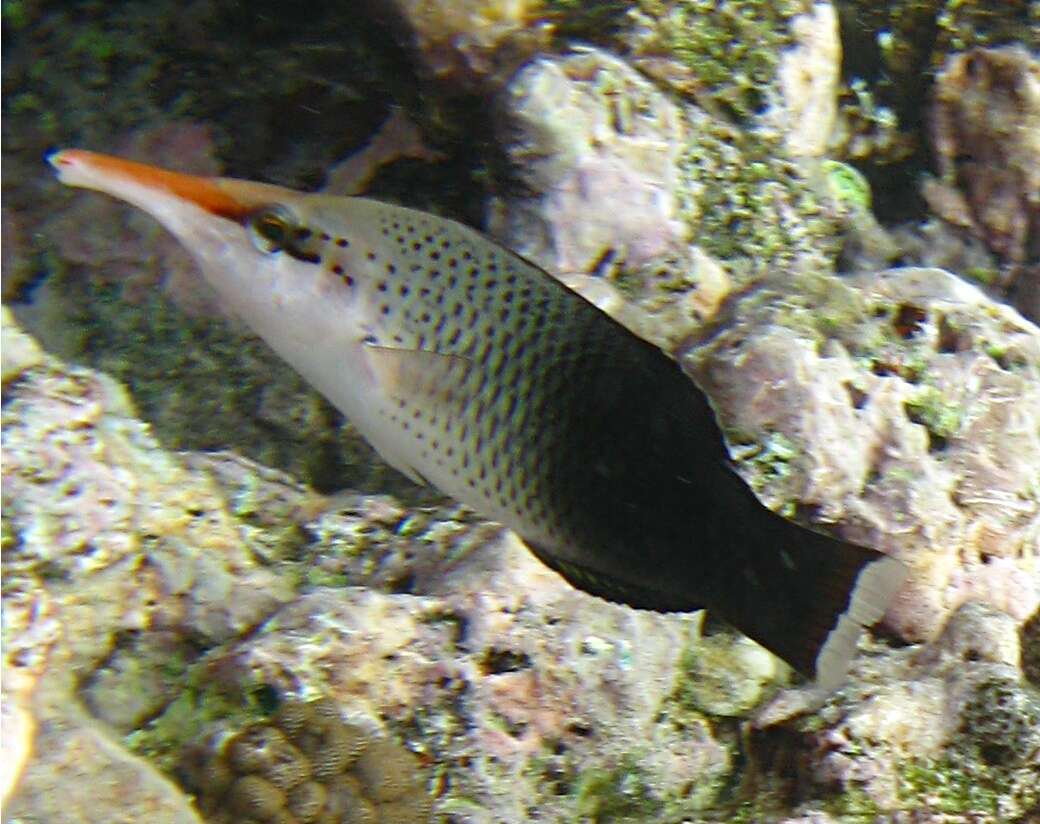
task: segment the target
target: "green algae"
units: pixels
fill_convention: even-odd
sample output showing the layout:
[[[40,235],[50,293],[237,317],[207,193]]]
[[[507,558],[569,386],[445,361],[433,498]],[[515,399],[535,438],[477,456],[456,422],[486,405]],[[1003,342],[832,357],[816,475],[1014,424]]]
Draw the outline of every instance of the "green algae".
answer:
[[[172,773],[186,746],[199,740],[216,725],[224,727],[242,726],[250,722],[266,718],[269,713],[268,686],[259,682],[241,684],[231,687],[214,679],[211,664],[206,660],[179,670],[178,661],[172,661],[165,674],[170,681],[179,682],[180,688],[177,694],[157,716],[141,727],[125,735],[122,740],[128,749],[148,759],[165,772]]]
[[[640,0],[635,20],[651,34],[639,43],[639,52],[667,55],[688,68],[698,88],[697,98],[710,100],[721,109],[740,119],[745,119],[760,111],[765,104],[767,92],[775,80],[782,50],[791,44],[790,23],[795,16],[808,11],[811,4],[797,0],[729,0],[720,3],[715,0]]]
[[[648,781],[648,777],[634,756],[627,756],[616,768],[609,770],[591,770],[584,772],[578,777],[574,790],[575,813],[583,819],[600,824],[630,822],[643,822],[654,819],[663,810],[663,803],[654,793]]]
[[[725,265],[739,286],[763,277],[772,271],[797,270],[802,257],[825,258],[832,263],[840,250],[840,223],[822,202],[799,167],[786,157],[778,138],[739,129],[723,121],[708,118],[693,129],[679,163],[684,183],[687,220],[692,223],[692,241]]]
[[[972,266],[967,268],[963,272],[964,276],[981,284],[987,286],[997,285],[1000,281],[1001,277],[999,270],[994,267],[982,266]]]
[[[932,436],[945,441],[957,434],[961,428],[964,418],[964,411],[961,405],[951,400],[935,387],[926,385],[912,398],[904,403],[909,418],[916,423],[924,425]]]
[[[782,51],[794,42],[789,27],[795,16],[811,11],[812,3],[805,0],[641,0],[629,3],[622,0],[547,0],[543,12],[560,37],[588,40],[629,55],[664,82],[683,95],[689,95],[714,112],[743,121],[762,111],[774,86]]]
[[[774,483],[786,479],[791,475],[793,462],[797,460],[799,453],[797,446],[781,432],[766,433],[760,437],[753,437],[746,433],[736,432],[727,433],[732,458],[739,464],[749,470],[751,487],[760,494]]]
[[[32,19],[32,15],[30,9],[32,5],[24,0],[4,0],[0,8],[0,14],[5,25],[8,25],[17,30],[22,29],[29,25]]]
[[[821,165],[822,170],[825,174],[829,189],[836,199],[849,206],[853,210],[866,212],[870,210],[872,201],[870,184],[864,175],[851,165],[833,160],[825,160]]]
[[[792,18],[811,10],[811,3],[795,0],[778,3],[761,0],[730,0],[721,4],[704,0],[641,0],[630,9],[621,32],[590,31],[590,39],[621,50],[660,81],[696,101],[679,164],[678,215],[690,226],[690,240],[724,265],[739,287],[772,271],[789,270],[807,256],[833,262],[841,248],[842,224],[832,204],[833,192],[818,193],[802,167],[787,156],[780,136],[774,130],[746,128],[777,92],[777,71],[783,51],[794,43],[790,30]],[[645,275],[622,275],[622,288],[632,292],[629,281]],[[680,273],[675,291],[689,290]],[[655,283],[653,288],[667,290],[667,285]]]
[[[1035,772],[1029,769],[1013,771],[1004,770],[988,765],[974,757],[965,757],[955,753],[931,760],[917,759],[908,761],[900,767],[898,793],[903,806],[952,815],[992,816],[996,820],[1012,820],[1032,809],[1040,802],[1040,791],[1035,782]]]

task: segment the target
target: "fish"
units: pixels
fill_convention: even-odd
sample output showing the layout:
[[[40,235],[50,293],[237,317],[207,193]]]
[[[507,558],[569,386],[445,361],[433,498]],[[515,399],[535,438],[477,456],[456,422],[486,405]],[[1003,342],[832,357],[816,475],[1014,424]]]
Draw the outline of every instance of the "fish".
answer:
[[[64,149],[47,158],[62,182],[112,195],[151,214],[184,245],[224,304],[346,416],[387,462],[418,483],[427,484],[515,531],[535,556],[581,591],[636,609],[675,613],[706,609],[756,641],[827,690],[844,682],[862,630],[879,622],[904,581],[905,565],[890,556],[790,522],[762,504],[734,469],[710,400],[672,357],[637,336],[537,266],[471,228],[450,219],[368,198],[331,196],[238,179],[188,175],[82,149]]]

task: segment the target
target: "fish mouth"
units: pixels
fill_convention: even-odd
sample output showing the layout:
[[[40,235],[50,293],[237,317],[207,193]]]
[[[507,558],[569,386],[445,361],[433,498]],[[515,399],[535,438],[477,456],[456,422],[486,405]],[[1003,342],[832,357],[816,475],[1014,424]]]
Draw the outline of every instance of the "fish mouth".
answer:
[[[56,171],[59,180],[67,185],[97,190],[134,204],[150,212],[149,205],[157,199],[191,204],[214,216],[242,223],[258,208],[274,201],[298,194],[282,187],[229,178],[199,176],[177,172],[151,165],[83,149],[59,149],[49,153],[45,159]]]

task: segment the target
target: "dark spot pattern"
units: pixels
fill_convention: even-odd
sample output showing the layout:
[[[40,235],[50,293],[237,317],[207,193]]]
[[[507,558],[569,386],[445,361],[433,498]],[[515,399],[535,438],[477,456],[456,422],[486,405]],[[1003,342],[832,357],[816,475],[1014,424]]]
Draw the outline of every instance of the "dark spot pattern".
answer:
[[[395,347],[444,355],[446,360],[416,361],[415,374],[405,372],[404,397],[386,399],[385,424],[400,433],[401,454],[410,458],[417,473],[490,517],[526,525],[524,533],[546,543],[577,544],[603,529],[595,520],[586,520],[588,491],[575,466],[590,465],[598,446],[587,438],[585,421],[609,418],[613,411],[609,401],[592,412],[586,397],[594,393],[596,374],[615,371],[618,359],[616,330],[603,315],[544,274],[470,231],[441,219],[367,201],[341,226],[321,226],[327,270],[344,281],[350,276],[360,304],[372,308],[373,339]],[[622,540],[612,535],[604,544]]]

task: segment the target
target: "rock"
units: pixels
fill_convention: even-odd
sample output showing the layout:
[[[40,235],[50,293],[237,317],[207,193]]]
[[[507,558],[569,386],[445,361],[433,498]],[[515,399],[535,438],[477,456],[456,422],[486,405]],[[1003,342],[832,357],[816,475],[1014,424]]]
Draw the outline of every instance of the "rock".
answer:
[[[1015,618],[976,601],[968,601],[953,614],[937,640],[924,648],[918,658],[916,663],[936,667],[952,667],[965,663],[986,662],[1016,669],[1021,667],[1021,648]]]
[[[838,91],[841,72],[841,43],[839,38],[838,21],[834,6],[827,1],[814,4],[811,13],[796,16],[790,26],[797,45],[784,52],[777,70],[783,103],[771,114],[784,133],[785,148],[794,157],[820,157],[825,154],[836,123]]]
[[[593,273],[602,267],[623,263],[635,269],[655,258],[682,248],[685,230],[679,218],[678,166],[684,127],[678,107],[623,61],[603,51],[585,49],[565,57],[540,57],[520,71],[502,94],[501,139],[519,186],[510,187],[515,194],[498,196],[489,207],[489,229],[497,239],[552,273]]]
[[[576,288],[638,334],[671,351],[711,319],[729,293],[772,271],[815,269],[838,249],[837,239],[844,209],[825,187],[817,195],[807,173],[791,162],[774,132],[748,134],[696,105],[674,103],[624,61],[602,50],[583,49],[567,56],[539,58],[522,69],[501,94],[498,130],[508,164],[497,187],[500,193],[488,205],[488,227],[496,238]],[[628,300],[619,308],[617,294]]]
[[[441,804],[477,803],[493,820],[515,820],[523,809],[538,809],[543,816],[564,818],[614,791],[622,774],[645,788],[647,798],[690,810],[714,797],[714,782],[727,767],[728,757],[701,714],[683,705],[677,690],[688,676],[681,666],[685,650],[695,641],[697,624],[688,617],[651,615],[610,605],[576,591],[543,566],[511,535],[472,548],[434,576],[419,575],[413,585],[424,595],[395,595],[364,589],[319,589],[286,607],[253,639],[230,647],[223,657],[245,683],[266,683],[280,691],[293,691],[301,684],[324,693],[349,712],[385,720],[443,765],[469,765],[449,768],[451,791]],[[605,786],[569,787],[580,773],[614,776]]]
[[[164,708],[184,671],[202,650],[251,630],[289,596],[290,586],[254,562],[247,535],[209,476],[187,468],[177,456],[161,451],[145,425],[135,419],[125,391],[111,379],[45,355],[41,363],[6,390],[3,410],[4,560],[4,703],[12,723],[5,723],[5,759],[11,742],[11,772],[4,780],[18,782],[8,808],[13,816],[58,822],[153,820],[157,822],[199,821],[184,797],[151,766],[124,750],[111,734],[130,730]]]
[[[786,689],[763,712],[755,709],[786,677],[759,648],[727,632],[701,636],[697,616],[660,616],[613,607],[572,590],[500,529],[451,504],[416,508],[396,480],[340,430],[340,420],[249,338],[213,320],[205,301],[186,314],[156,299],[154,286],[174,270],[180,306],[196,296],[188,265],[168,255],[154,226],[121,225],[115,212],[74,217],[46,187],[36,187],[38,150],[21,165],[18,212],[3,226],[14,247],[27,248],[46,208],[68,269],[35,291],[37,324],[73,353],[96,352],[101,371],[136,382],[135,404],[160,425],[162,448],[115,379],[59,362],[28,342],[8,370],[8,322],[4,317],[4,765],[5,813],[26,820],[197,820],[182,794],[118,746],[118,739],[164,769],[274,718],[292,738],[287,697],[319,694],[406,750],[433,773],[438,813],[457,821],[588,820],[631,823],[726,819],[792,822],[1011,820],[1036,808],[1037,646],[1037,579],[1040,348],[1035,327],[943,271],[880,270],[893,255],[872,222],[868,273],[844,281],[824,275],[872,207],[848,166],[817,156],[828,137],[838,53],[829,3],[729,0],[725,3],[550,4],[543,17],[570,35],[583,15],[610,23],[588,35],[617,49],[544,53],[502,87],[518,61],[543,44],[542,4],[401,2],[393,4],[423,79],[438,78],[447,98],[476,91],[494,98],[507,173],[498,179],[491,228],[625,323],[670,350],[681,341],[717,404],[744,472],[771,506],[899,555],[913,568],[910,586],[888,616],[889,629],[923,645],[895,649],[867,639],[848,684],[832,696]],[[242,63],[242,43],[206,41],[206,60],[175,58],[177,85],[152,81],[170,54],[132,37],[94,43],[96,25],[83,29],[70,65],[119,65],[144,44],[156,59],[128,84],[102,73],[88,96],[60,96],[71,80],[59,70],[16,96],[21,111],[59,111],[64,125],[39,146],[76,134],[99,148],[129,111],[97,106],[98,97],[163,112],[171,94],[219,108],[235,172],[287,182],[306,168],[312,184],[341,146],[304,114],[341,128],[334,101],[352,97],[366,133],[383,112],[388,78],[414,79],[386,42],[358,47],[378,27],[367,20],[346,21],[358,32],[329,49],[333,20],[308,13],[300,49],[280,42]],[[321,806],[375,822],[377,811],[348,767],[354,750],[301,769],[294,759],[233,791],[236,806],[311,817]],[[912,41],[921,15],[939,25],[939,52],[990,35],[963,22],[1013,14],[986,3],[848,3],[836,5],[884,22],[867,38],[887,61]],[[928,255],[966,275],[992,268],[1001,224],[953,186],[962,207],[917,233]],[[385,150],[428,156],[412,135],[387,131],[368,154],[336,170],[334,183],[357,183]],[[183,132],[163,124],[135,133],[214,164],[216,140],[196,127]],[[898,112],[869,99],[879,82],[847,92],[883,134],[901,136]],[[239,778],[219,756],[203,763],[208,797],[218,809]],[[875,74],[899,79],[915,112],[931,55]],[[428,798],[389,800],[383,818],[428,820]],[[215,72],[247,65],[225,97],[201,95]],[[400,774],[367,764],[366,786],[389,796]],[[432,84],[420,85],[424,124],[445,116]],[[217,11],[192,7],[176,31],[207,29]],[[867,148],[867,160],[906,158],[896,138]],[[5,294],[24,299],[38,267],[23,268]],[[953,107],[952,124],[969,145],[982,134]],[[252,53],[256,34],[285,26],[263,18],[240,39]],[[994,99],[1005,107],[1011,85],[995,70]],[[350,488],[326,498],[300,482]],[[38,49],[20,59],[20,75],[31,78]],[[236,812],[205,809],[210,822],[232,822]],[[690,342],[709,319],[717,325],[699,347]],[[118,49],[115,61],[90,56],[97,47]],[[953,177],[963,178],[963,155],[952,153]],[[289,110],[295,128],[270,131]]]
[[[810,39],[804,15],[819,15],[821,20],[830,13],[811,0],[777,3],[763,3],[756,0],[729,0],[724,4],[703,0],[680,3],[643,0],[628,11],[626,29],[620,36],[625,54],[631,54],[641,68],[676,90],[703,103],[705,108],[722,113],[727,120],[744,122],[756,119],[779,92],[780,80],[778,70],[786,50]],[[815,65],[827,75],[833,73],[833,66]],[[819,34],[828,37],[825,24]]]
[[[762,767],[784,763],[798,765],[788,787],[801,807],[823,806],[839,816],[852,815],[935,814],[983,816],[983,820],[1023,820],[1040,800],[1037,768],[1040,763],[1040,695],[1024,681],[1018,664],[1016,622],[1002,612],[971,602],[953,614],[940,637],[919,651],[904,650],[861,659],[852,680],[816,710],[780,720],[767,709],[756,723],[751,738],[751,758]],[[766,782],[774,781],[777,773],[771,770]]]
[[[537,13],[541,11],[540,4],[529,0],[510,2],[506,0],[464,0],[460,3],[449,0],[395,0],[389,6],[410,48],[414,50],[423,69],[443,83],[449,83],[458,88],[480,87],[507,73],[538,47],[546,44],[548,31],[539,26]]]
[[[726,626],[703,636],[687,649],[683,663],[685,674],[681,687],[681,701],[710,716],[741,717],[760,704],[776,683],[784,680],[789,673],[781,661],[755,642]]]
[[[217,642],[256,623],[286,593],[270,573],[255,567],[222,497],[211,482],[188,471],[176,457],[160,450],[147,427],[135,418],[124,388],[102,375],[48,358],[45,366],[17,385],[4,407],[4,515],[9,528],[19,536],[16,548],[7,559],[7,570],[11,575],[76,577],[119,567],[140,569],[138,584],[147,583],[183,600],[178,605],[179,617],[209,642]],[[231,579],[240,573],[254,578],[250,585],[240,589]],[[237,598],[210,597],[214,589]]]
[[[1040,315],[1040,293],[1034,283],[1040,279],[1040,138],[1040,62],[1023,47],[1013,46],[993,49],[978,48],[950,57],[936,79],[935,101],[931,113],[931,141],[938,160],[940,179],[929,181],[922,191],[934,212],[947,221],[981,239],[1000,261],[1003,269],[996,285],[1032,300],[1021,309],[1035,319]]]
[[[2,311],[0,351],[2,358],[2,382],[5,386],[10,381],[20,377],[24,372],[41,364],[44,360],[44,353],[35,340],[21,330],[8,308],[4,306]]]
[[[509,535],[456,508],[412,510],[388,496],[317,496],[286,475],[229,455],[176,455],[160,450],[116,383],[49,357],[11,387],[4,410],[5,548],[5,699],[55,754],[97,739],[102,725],[170,768],[184,752],[257,720],[256,695],[327,694],[337,707],[371,720],[436,764],[450,791],[438,801],[444,810],[511,821],[537,814],[564,819],[621,810],[632,821],[672,821],[720,803],[719,787],[734,775],[736,722],[782,678],[772,659],[745,641],[717,634],[701,641],[696,616],[659,616],[610,605],[573,590]],[[750,417],[766,411],[785,439],[747,463],[773,495],[794,478],[854,529],[876,510],[856,504],[862,490],[840,472],[870,476],[869,462],[837,459],[820,446],[803,468],[796,439],[814,435],[825,445],[856,446],[868,432],[914,448],[935,491],[931,500],[903,491],[901,499],[939,511],[951,473],[988,491],[984,500],[958,499],[957,511],[975,507],[975,527],[961,529],[964,570],[923,543],[913,549],[962,590],[925,575],[916,591],[939,613],[975,592],[1018,611],[1028,607],[1031,554],[1022,541],[1037,513],[994,505],[995,496],[1035,463],[1035,428],[991,423],[995,411],[979,401],[1035,389],[1036,331],[1024,320],[943,271],[898,270],[858,280],[796,283],[819,303],[744,303],[735,325],[720,332],[718,357],[746,381],[779,397],[738,404]],[[807,806],[826,800],[846,812],[857,796],[884,810],[907,799],[918,806],[944,774],[982,787],[986,798],[947,800],[946,808],[1019,810],[1031,801],[1029,776],[1035,703],[1017,665],[1017,618],[966,605],[931,647],[890,651],[876,645],[857,661],[852,681],[817,712],[803,701],[798,720],[779,710],[755,729],[756,779],[771,787],[783,770],[770,767],[768,752],[797,754]],[[25,734],[14,743],[23,815],[53,809],[36,796],[52,768]],[[933,374],[939,396],[966,385],[963,415],[917,398]],[[321,791],[286,793],[284,803],[313,809]],[[903,605],[902,626],[928,626],[919,604]],[[715,384],[721,409],[730,416],[736,384]],[[339,804],[353,786],[326,792],[325,804]],[[287,580],[309,581],[308,590],[291,599]],[[68,743],[40,737],[43,728],[62,730]],[[979,545],[1000,557],[972,563]],[[725,647],[747,648],[734,667]],[[251,804],[266,788],[236,794]],[[897,435],[876,424],[893,416]],[[817,402],[810,385],[833,394]],[[1018,592],[1014,569],[1028,575]],[[763,379],[759,366],[781,371]]]
[[[144,760],[132,755],[88,721],[71,717],[56,708],[55,713],[40,713],[40,727],[35,738],[34,756],[23,775],[16,794],[5,807],[5,814],[16,820],[46,821],[55,824],[89,824],[100,821],[124,824],[147,821],[157,824],[202,824],[202,819],[179,789]]]
[[[941,270],[897,269],[841,281],[831,278],[795,286],[795,296],[750,298],[736,321],[690,359],[718,410],[731,445],[746,477],[769,505],[787,514],[814,513],[817,522],[838,523],[842,537],[897,555],[911,567],[911,579],[888,614],[887,624],[906,639],[931,638],[961,602],[982,599],[1022,620],[1040,604],[1040,426],[1035,419],[1040,406],[1040,330],[1008,307],[993,302],[975,287]]]
[[[534,803],[563,815],[633,801],[616,787],[638,787],[639,809],[696,809],[713,799],[730,757],[703,715],[682,698],[685,654],[698,636],[697,622],[686,616],[659,616],[610,605],[576,591],[498,528],[453,511],[409,511],[393,499],[346,495],[324,500],[277,473],[228,456],[175,455],[160,450],[117,383],[50,357],[14,386],[4,408],[5,537],[5,601],[5,686],[27,730],[38,729],[31,748],[22,734],[18,812],[49,816],[66,799],[71,810],[89,782],[73,776],[64,755],[86,746],[120,752],[110,733],[128,733],[123,741],[171,770],[186,746],[256,718],[256,690],[289,694],[322,690],[351,711],[388,724],[441,763],[463,765],[452,772],[453,799],[474,798],[503,819]],[[327,583],[281,607],[290,593],[287,579]],[[54,762],[39,750],[43,730],[58,737],[45,739]],[[156,801],[157,821],[178,820]],[[16,615],[10,592],[27,592]],[[268,557],[272,570],[257,568],[256,557]],[[79,805],[104,818],[108,808]],[[55,782],[68,773],[68,794]]]
[[[8,667],[5,660],[3,671],[2,701],[0,701],[0,742],[5,756],[0,767],[0,802],[6,807],[9,799],[31,757],[36,728],[31,705],[31,691],[35,679],[31,673],[19,672],[13,667]]]

